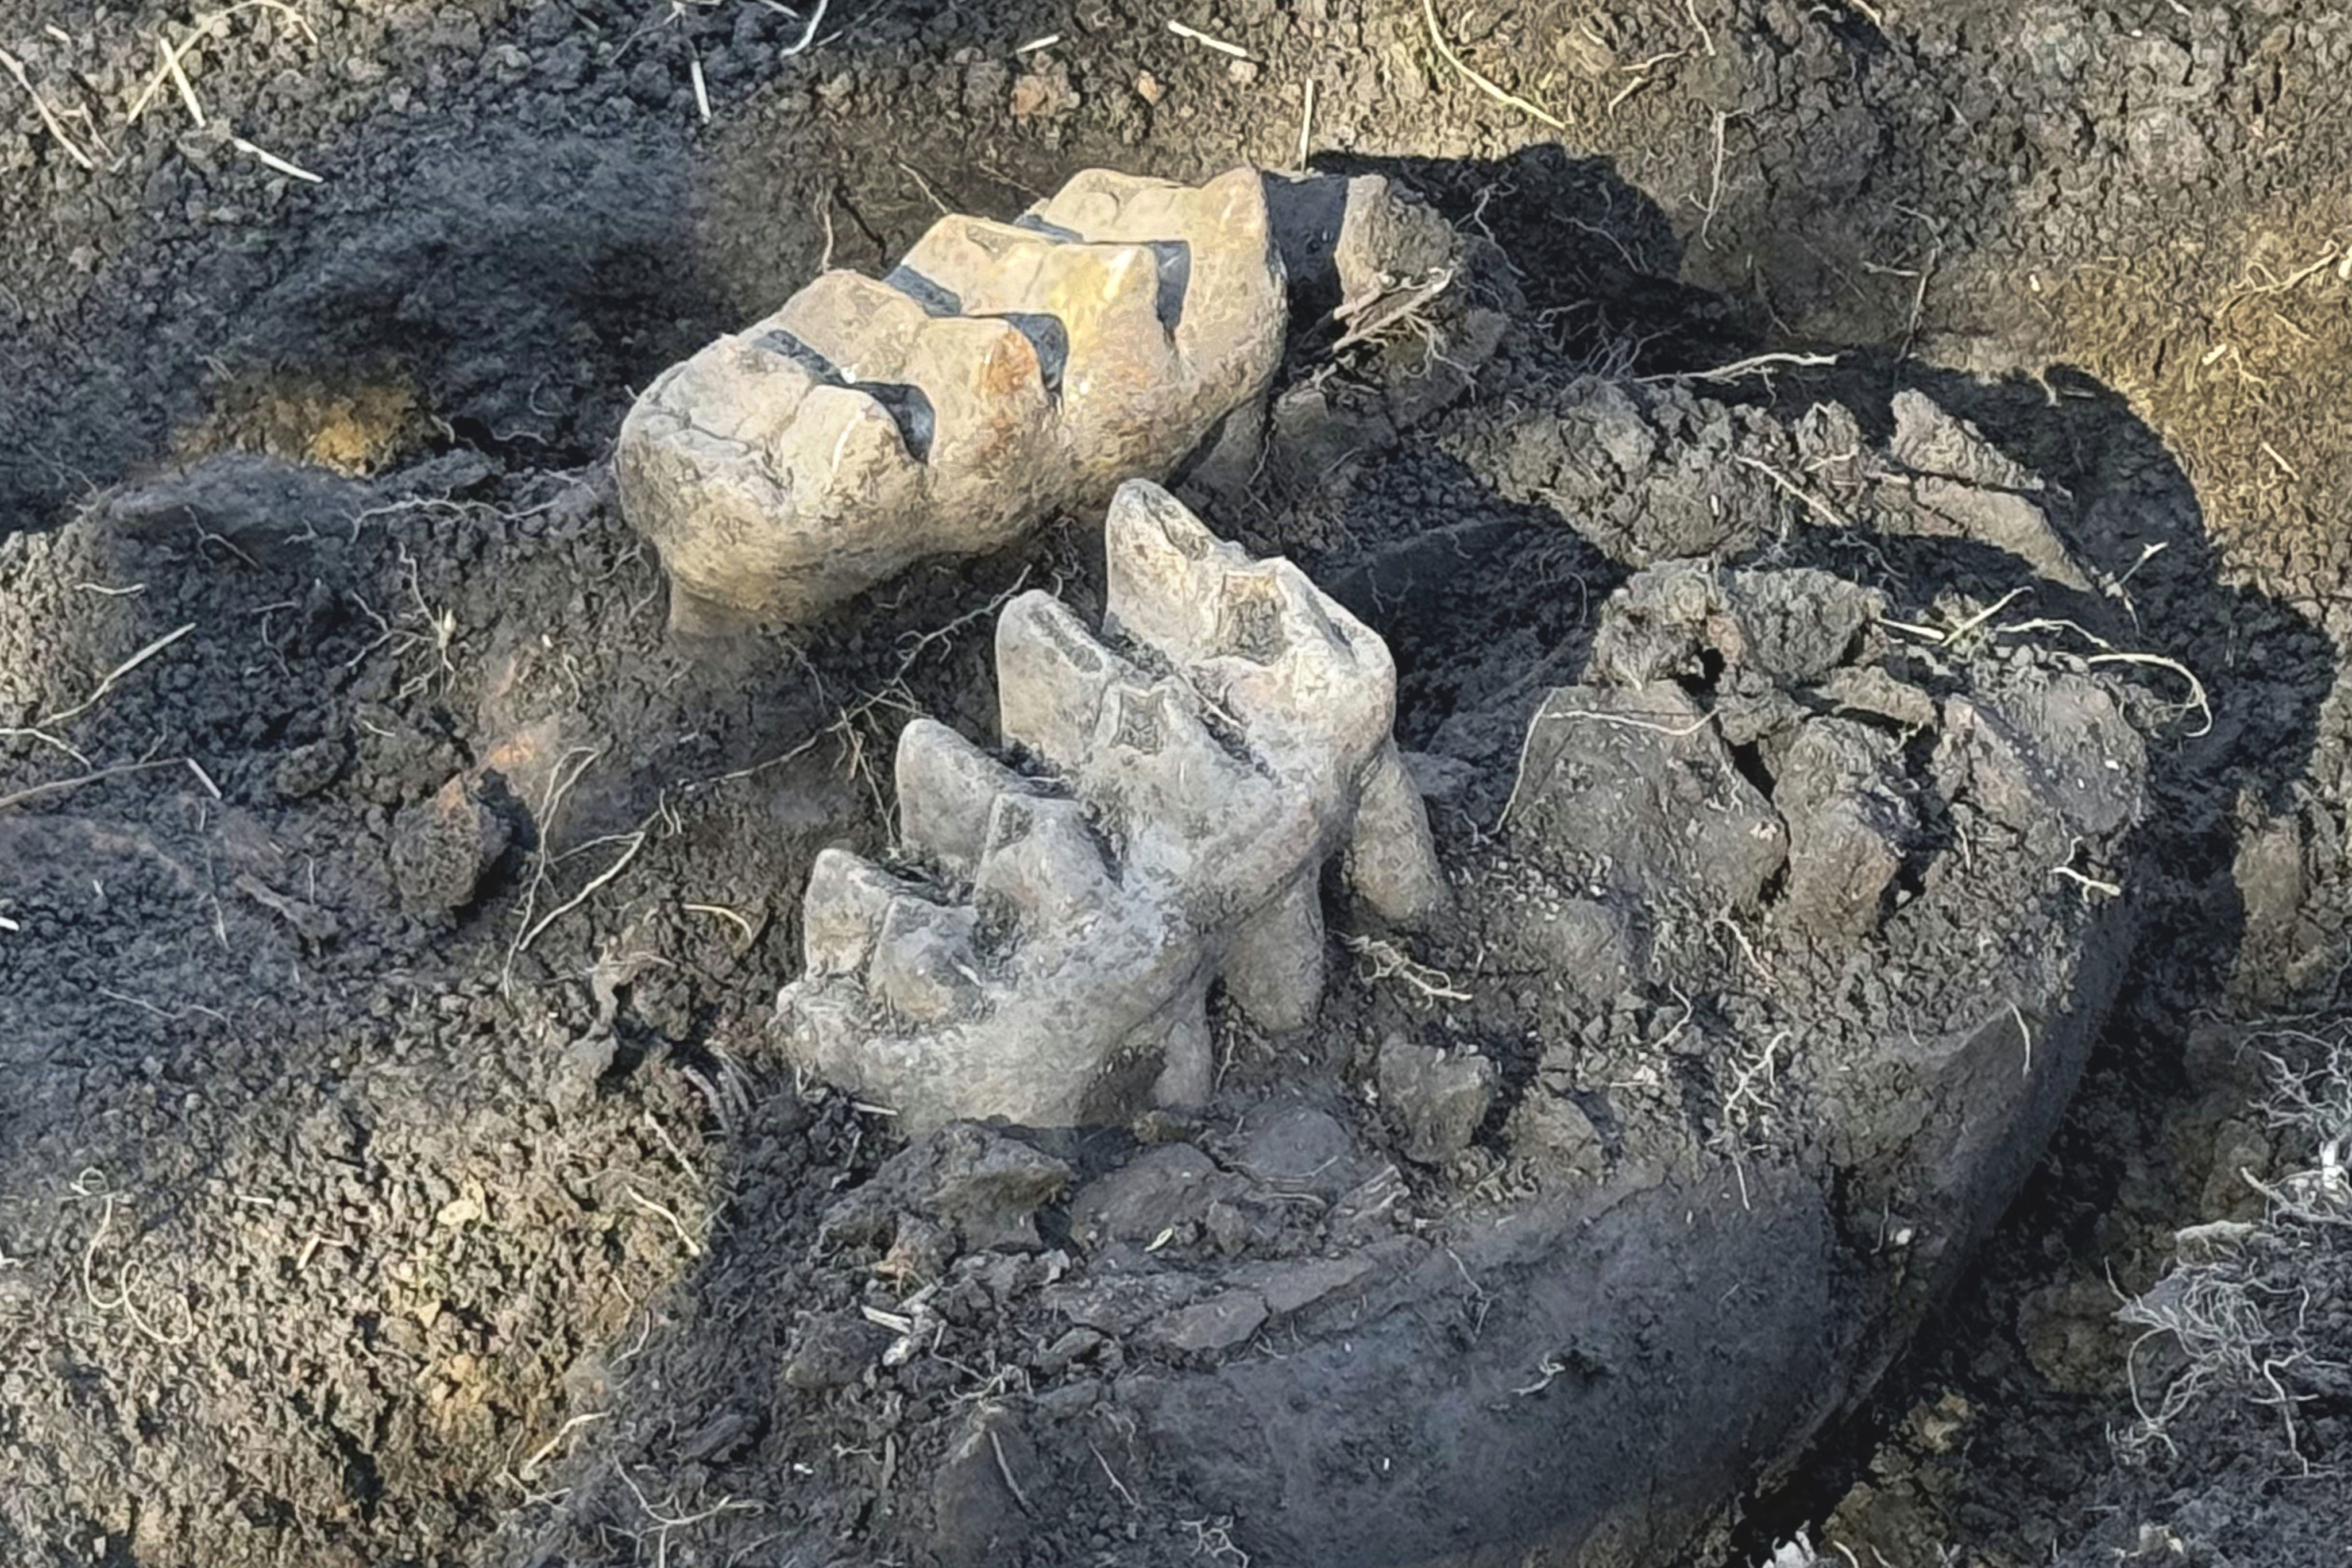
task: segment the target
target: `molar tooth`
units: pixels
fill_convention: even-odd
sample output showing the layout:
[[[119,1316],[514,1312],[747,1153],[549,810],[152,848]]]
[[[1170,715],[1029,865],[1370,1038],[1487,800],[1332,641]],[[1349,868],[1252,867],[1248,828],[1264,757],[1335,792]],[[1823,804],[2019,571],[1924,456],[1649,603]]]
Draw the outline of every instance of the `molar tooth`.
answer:
[[[1104,859],[1102,847],[1076,801],[1000,794],[993,804],[988,832],[990,841],[974,877],[975,892],[992,893],[1003,899],[1018,914],[1024,931],[1071,926],[1119,896],[1116,879]]]
[[[1137,625],[1177,628],[1160,647],[1195,647],[1170,674],[1149,679],[1046,595],[1022,595],[1002,613],[996,640],[1003,736],[1059,773],[1069,795],[1013,774],[945,728],[919,721],[902,734],[898,768],[906,836],[953,868],[971,866],[969,895],[936,905],[849,857],[822,858],[810,894],[811,971],[779,998],[786,1047],[798,1062],[898,1110],[915,1131],[964,1116],[1064,1126],[1125,1120],[1148,1101],[1197,1110],[1214,1089],[1204,995],[1220,976],[1238,1008],[1267,1029],[1298,1028],[1314,1018],[1325,977],[1320,870],[1344,848],[1349,876],[1379,914],[1397,921],[1425,912],[1444,892],[1422,809],[1386,731],[1393,679],[1383,647],[1286,563],[1252,563],[1154,491],[1129,492],[1129,520],[1162,565],[1125,580]],[[1248,605],[1238,637],[1211,637],[1233,603]],[[1203,690],[1236,696],[1223,710]],[[865,950],[863,973],[842,971]]]
[[[1097,506],[1124,478],[1170,474],[1217,431],[1247,431],[1258,418],[1280,352],[1286,303],[1257,174],[1240,169],[1200,190],[1117,175],[1078,176],[1065,195],[1011,226],[952,215],[938,221],[882,281],[829,270],[744,334],[719,339],[657,381],[625,422],[618,456],[624,513],[660,551],[678,625],[719,632],[746,620],[803,620],[931,555],[973,555],[1003,547],[1060,510]]]

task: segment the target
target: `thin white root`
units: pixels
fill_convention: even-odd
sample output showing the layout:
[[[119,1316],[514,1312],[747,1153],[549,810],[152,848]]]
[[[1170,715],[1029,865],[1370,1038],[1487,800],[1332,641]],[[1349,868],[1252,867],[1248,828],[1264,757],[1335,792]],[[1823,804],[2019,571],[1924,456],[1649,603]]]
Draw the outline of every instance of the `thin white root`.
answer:
[[[1433,46],[1444,59],[1465,79],[1497,102],[1523,112],[1554,130],[1567,130],[1568,122],[1539,106],[1504,89],[1472,68],[1454,50],[1445,39],[1435,12],[1433,0],[1423,0],[1423,10],[1428,32]]]

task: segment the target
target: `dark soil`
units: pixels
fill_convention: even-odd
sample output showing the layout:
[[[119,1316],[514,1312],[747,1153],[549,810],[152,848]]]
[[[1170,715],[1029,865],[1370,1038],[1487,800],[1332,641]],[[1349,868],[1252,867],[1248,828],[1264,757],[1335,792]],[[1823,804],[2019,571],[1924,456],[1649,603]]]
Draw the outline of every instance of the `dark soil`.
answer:
[[[1509,258],[1517,325],[1465,404],[1312,482],[1211,520],[1255,549],[1286,551],[1372,622],[1397,651],[1407,745],[1471,770],[1438,818],[1484,911],[1423,952],[1478,999],[1443,1008],[1369,976],[1340,979],[1296,1072],[1233,1030],[1236,1105],[1307,1082],[1312,1105],[1392,1159],[1395,1200],[1351,1231],[1253,1188],[1226,1205],[1249,1220],[1243,1265],[1426,1243],[1544,1188],[1508,1116],[1546,1092],[1589,1109],[1601,1144],[1548,1175],[1662,1173],[1723,1200],[1721,1120],[1741,1045],[1809,1016],[1813,979],[1702,922],[1661,942],[1661,977],[1708,999],[1686,1038],[1664,984],[1619,1006],[1529,998],[1509,945],[1572,873],[1493,837],[1520,725],[1549,687],[1584,679],[1600,603],[1652,559],[1717,551],[1754,564],[1819,566],[1920,612],[2006,593],[2017,563],[1946,542],[1888,538],[1899,393],[1924,392],[2042,486],[2058,533],[2097,585],[2032,602],[2200,679],[2211,723],[2155,712],[2179,687],[2131,671],[2149,739],[2147,826],[2113,872],[2137,926],[2072,1112],[2028,1178],[2055,1084],[1955,1215],[2024,1192],[1965,1278],[1957,1234],[1906,1289],[1887,1273],[1832,1281],[1889,1190],[1806,1212],[1827,1079],[1799,1079],[1769,1127],[1733,1128],[1754,1225],[1723,1225],[1695,1289],[1806,1276],[1821,1294],[1643,1339],[1633,1286],[1512,1294],[1543,1271],[1499,1253],[1475,1274],[1441,1254],[1398,1266],[1405,1283],[1462,1268],[1460,1289],[1328,1375],[1382,1380],[1395,1405],[1443,1409],[1435,1346],[1508,1345],[1573,1398],[1505,1401],[1527,1451],[1633,1429],[1622,1471],[1595,1472],[1589,1505],[1674,1455],[1696,1491],[1749,1479],[1780,1445],[1819,1426],[1813,1457],[1693,1561],[1746,1562],[1802,1529],[1895,1564],[2342,1561],[2343,1394],[2332,1384],[2284,1450],[2274,1412],[2228,1389],[2131,1466],[2108,1449],[2132,1426],[2116,1295],[2154,1286],[2182,1226],[2263,1207],[2237,1171],[2273,1181],[2312,1153],[2252,1110],[2260,1064],[2239,1048],[2248,1019],[2335,1006],[2352,881],[2344,875],[2347,729],[2333,697],[2351,565],[2345,100],[2352,26],[2324,6],[1643,5],[1436,8],[1476,68],[1573,121],[1556,135],[1465,84],[1430,44],[1421,5],[1222,0],[1184,14],[1249,68],[1127,3],[835,5],[813,42],[759,3],[305,4],[238,12],[184,59],[208,126],[165,84],[132,126],[154,37],[194,12],[18,0],[0,33],[57,122],[0,75],[0,1557],[31,1563],[1537,1561],[1566,1502],[1495,1465],[1482,1489],[1411,1489],[1490,1449],[1413,1457],[1333,1414],[1293,1435],[1352,1468],[1213,1464],[1273,1333],[1148,1438],[1106,1390],[1201,1364],[1048,1306],[1052,1258],[1087,1251],[1050,1209],[1040,1251],[961,1270],[937,1297],[928,1354],[878,1365],[895,1337],[859,1316],[887,1241],[835,1213],[899,1146],[887,1121],[793,1083],[763,1038],[774,990],[797,969],[800,887],[824,842],[879,845],[895,728],[916,710],[990,732],[987,607],[1018,582],[1092,593],[1090,519],[1013,558],[934,571],[793,645],[667,640],[651,553],[619,524],[599,465],[634,387],[826,262],[878,271],[942,205],[1004,216],[1089,164],[1195,178],[1240,162],[1293,164],[1309,83],[1317,166],[1400,178]],[[1492,1123],[1442,1169],[1358,1094],[1383,1034],[1403,1028],[1494,1061],[1506,1089]],[[1985,887],[1975,928],[2063,945],[2053,889]],[[1649,1355],[1717,1378],[1663,1405],[1613,1393],[1608,1371]],[[1161,1250],[1180,1273],[1229,1263],[1206,1210]],[[1836,365],[1673,380],[1758,353],[1843,351]],[[1126,1133],[1053,1144],[1080,1182],[1134,1152]],[[1787,1390],[1779,1429],[1707,1434],[1710,1416]],[[1188,1131],[1241,1181],[1251,1122]],[[1619,1560],[1657,1560],[1685,1520],[1625,1526]],[[1949,1296],[1872,1405],[1848,1412],[1933,1302]],[[1588,1058],[1566,1067],[1528,1042],[1600,1021]],[[1670,1196],[1608,1220],[1638,1260]],[[2346,1346],[2341,1300],[2302,1330],[2316,1360]],[[1641,431],[1642,457],[1616,471],[1583,458],[1614,431]],[[1595,1098],[1627,1066],[1664,1058],[1654,1092]],[[1798,476],[1842,522],[1793,499],[1736,453]]]

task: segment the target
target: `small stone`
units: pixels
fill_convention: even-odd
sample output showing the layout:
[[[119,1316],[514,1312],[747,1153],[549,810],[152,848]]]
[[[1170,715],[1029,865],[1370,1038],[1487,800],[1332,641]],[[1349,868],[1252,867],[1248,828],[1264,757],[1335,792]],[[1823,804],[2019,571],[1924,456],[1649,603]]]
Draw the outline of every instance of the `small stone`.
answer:
[[[1009,110],[1014,119],[1030,119],[1047,112],[1058,105],[1061,95],[1055,84],[1043,75],[1032,74],[1018,79],[1013,85]]]
[[[856,1312],[844,1310],[813,1316],[803,1323],[782,1369],[782,1381],[792,1388],[813,1391],[842,1387],[856,1382],[877,1359],[887,1342],[887,1335]]]
[[[1036,1413],[1049,1422],[1066,1422],[1084,1414],[1100,1402],[1103,1394],[1103,1385],[1097,1379],[1085,1378],[1037,1396],[1035,1405]]]
[[[1147,104],[1157,106],[1162,101],[1167,90],[1152,73],[1145,71],[1139,74],[1134,86],[1134,90]]]
[[[1269,1314],[1265,1300],[1255,1291],[1236,1289],[1165,1314],[1144,1329],[1145,1342],[1161,1350],[1188,1353],[1210,1353],[1244,1343],[1265,1321]]]
[[[1281,1192],[1334,1197],[1360,1180],[1360,1158],[1351,1134],[1337,1119],[1316,1108],[1301,1105],[1280,1110],[1254,1129],[1234,1157],[1236,1167],[1254,1179]]]
[[[1070,1208],[1073,1236],[1090,1247],[1115,1240],[1150,1241],[1168,1228],[1202,1221],[1212,1202],[1236,1195],[1244,1184],[1220,1171],[1209,1157],[1190,1144],[1171,1144],[1146,1151],[1125,1166],[1087,1185],[1073,1198]]]
[[[1033,1485],[1045,1479],[1034,1447],[1017,1419],[1001,1405],[981,1406],[934,1475],[931,1487],[934,1521],[933,1550],[947,1568],[978,1568],[982,1564],[1020,1560],[1031,1532],[1023,1499],[1016,1490],[1025,1476]]]
[[[1349,1291],[1370,1278],[1378,1267],[1373,1258],[1360,1254],[1349,1258],[1248,1266],[1235,1275],[1255,1289],[1273,1317],[1284,1317]]]

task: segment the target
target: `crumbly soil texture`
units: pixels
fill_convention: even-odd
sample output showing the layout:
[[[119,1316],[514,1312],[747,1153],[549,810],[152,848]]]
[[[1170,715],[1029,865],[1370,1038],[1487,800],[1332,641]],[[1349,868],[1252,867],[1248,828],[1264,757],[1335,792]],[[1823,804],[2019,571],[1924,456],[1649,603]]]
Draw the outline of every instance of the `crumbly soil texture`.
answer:
[[[1835,1562],[2338,1563],[2352,1502],[2352,1298],[2325,1199],[2346,921],[2347,377],[2352,375],[2351,24],[2324,5],[1848,5],[1210,0],[1178,17],[1139,5],[469,0],[224,5],[19,0],[0,32],[0,1559],[53,1564],[1750,1563],[1804,1536]],[[1456,912],[1426,932],[1332,918],[1330,988],[1313,1028],[1272,1038],[1222,1013],[1211,1110],[1078,1135],[964,1128],[909,1144],[887,1116],[794,1076],[770,1031],[817,850],[888,846],[895,732],[919,712],[993,739],[992,615],[1021,586],[1099,606],[1099,519],[1065,518],[1006,557],[919,571],[791,637],[673,638],[659,568],[618,514],[605,455],[635,388],[833,264],[878,273],[944,209],[1005,217],[1090,164],[1187,178],[1311,165],[1388,175],[1481,243],[1479,268],[1346,352],[1302,289],[1263,481],[1202,506],[1216,531],[1295,561],[1388,639]]]

